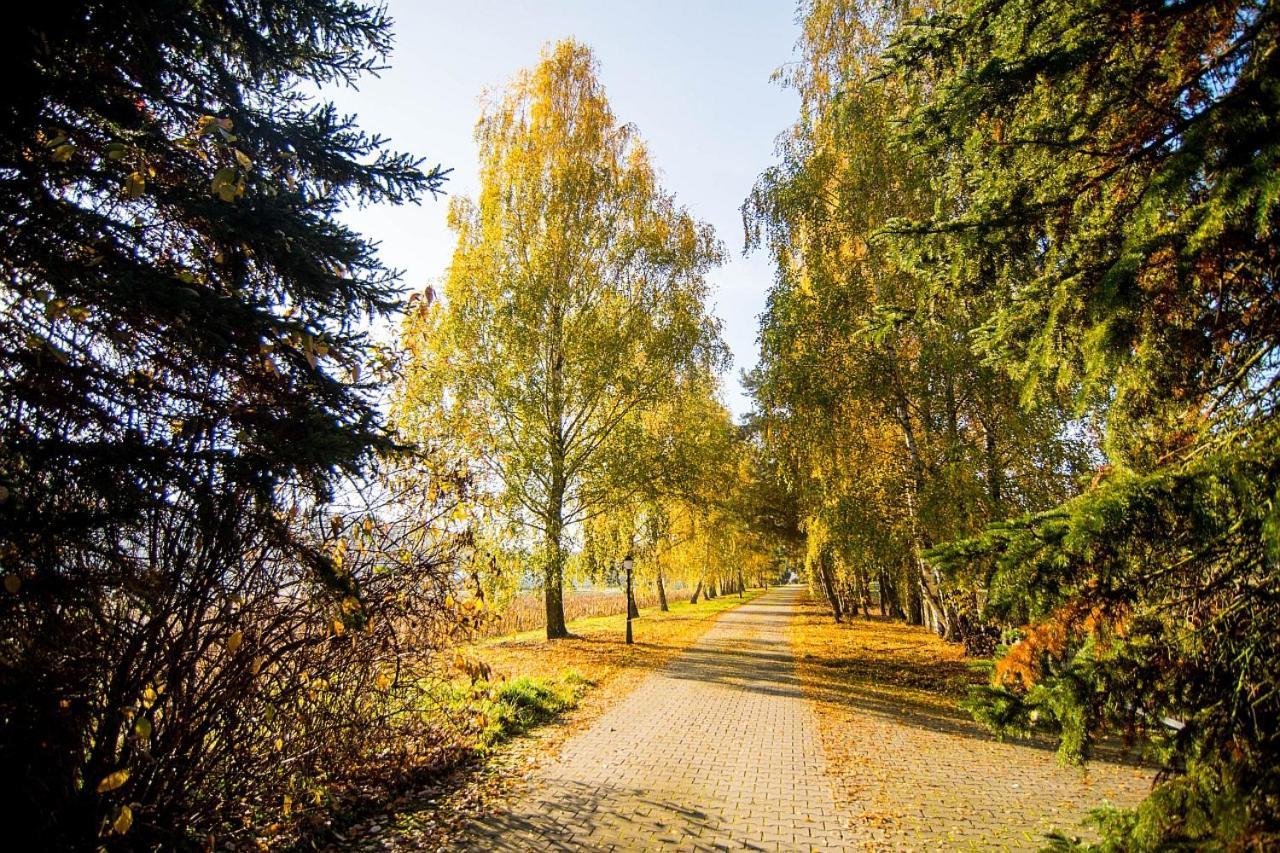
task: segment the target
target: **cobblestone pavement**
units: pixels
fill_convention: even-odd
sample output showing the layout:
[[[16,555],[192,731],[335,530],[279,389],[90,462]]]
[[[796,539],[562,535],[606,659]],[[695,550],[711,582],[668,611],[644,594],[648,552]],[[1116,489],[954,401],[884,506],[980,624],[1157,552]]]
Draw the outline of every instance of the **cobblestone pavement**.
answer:
[[[556,762],[538,771],[510,812],[493,816],[474,827],[469,846],[477,850],[724,850],[825,850],[846,848],[811,709],[796,678],[786,631],[798,590],[783,587],[723,615],[701,639],[665,669],[654,674],[566,746]]]
[[[825,755],[835,778],[838,809],[848,818],[846,835],[865,848],[876,850],[1041,850],[1047,845],[1046,833],[1055,830],[1066,835],[1095,836],[1094,829],[1083,822],[1090,811],[1106,803],[1126,808],[1137,804],[1150,789],[1152,770],[1116,761],[1095,760],[1082,767],[1061,765],[1049,743],[998,742],[966,714],[927,693],[898,689],[865,676],[849,677],[850,660],[838,656],[858,652],[854,649],[834,647],[825,655],[802,660],[799,669],[807,695],[814,704]],[[826,629],[830,618],[824,608],[809,608],[809,619],[817,612]],[[898,624],[880,637],[916,630]],[[910,676],[911,659],[904,658],[899,676]]]
[[[787,627],[803,595],[799,588],[779,588],[725,615],[695,644],[567,743],[557,760],[533,772],[508,812],[488,816],[472,826],[461,847],[473,850],[698,850],[1039,849],[1049,825],[1075,831],[1086,810],[1106,798],[1125,804],[1140,798],[1150,776],[1118,765],[1094,764],[1089,774],[1056,765],[1051,751],[1027,745],[996,743],[967,721],[876,702],[874,698],[802,688],[787,639]],[[838,773],[827,774],[826,753],[839,762]],[[820,719],[811,698],[824,708]]]

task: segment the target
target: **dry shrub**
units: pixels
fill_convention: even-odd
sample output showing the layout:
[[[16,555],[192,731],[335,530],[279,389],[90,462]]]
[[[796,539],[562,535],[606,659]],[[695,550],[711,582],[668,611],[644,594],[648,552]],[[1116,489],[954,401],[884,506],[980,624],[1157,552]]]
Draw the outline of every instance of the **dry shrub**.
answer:
[[[4,719],[2,798],[26,814],[26,828],[49,848],[82,848],[90,838],[109,849],[251,848],[267,837],[282,841],[323,824],[328,809],[354,786],[441,759],[454,740],[426,688],[437,676],[436,651],[467,625],[445,602],[456,544],[441,520],[450,507],[444,497],[427,502],[411,478],[397,476],[348,488],[343,505],[279,512],[246,496],[218,494],[218,500],[155,502],[141,523],[106,528],[86,546],[65,549],[61,562],[24,575],[16,591],[0,597],[0,712]]]

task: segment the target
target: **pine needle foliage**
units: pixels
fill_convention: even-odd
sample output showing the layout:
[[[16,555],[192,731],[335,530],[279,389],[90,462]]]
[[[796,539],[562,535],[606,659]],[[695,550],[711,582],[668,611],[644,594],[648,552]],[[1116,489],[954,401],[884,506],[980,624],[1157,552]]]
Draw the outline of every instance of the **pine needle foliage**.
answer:
[[[367,741],[372,652],[356,640],[379,588],[426,603],[437,558],[413,554],[401,571],[362,588],[357,575],[373,571],[368,548],[344,561],[335,541],[353,522],[322,510],[341,478],[365,473],[376,451],[391,448],[378,413],[363,324],[396,308],[400,286],[367,240],[336,219],[348,203],[411,202],[440,188],[444,174],[394,150],[313,95],[319,86],[349,84],[378,67],[391,47],[390,20],[380,6],[335,0],[120,2],[80,1],[14,9],[0,45],[6,93],[0,113],[0,569],[0,815],[9,832],[38,836],[40,849],[202,848],[276,817],[292,774],[319,775]],[[379,643],[409,622],[403,610]],[[372,535],[374,520],[359,520],[356,529]]]
[[[939,287],[990,297],[994,310],[974,334],[978,351],[1020,380],[1027,401],[1066,392],[1105,417],[1107,461],[1083,493],[1053,510],[990,527],[980,536],[936,548],[931,557],[947,573],[975,573],[990,591],[989,612],[1016,629],[995,662],[992,686],[976,699],[977,714],[1002,731],[1056,730],[1064,758],[1082,758],[1103,732],[1120,733],[1147,746],[1166,769],[1152,794],[1135,812],[1100,816],[1106,849],[1267,849],[1280,843],[1280,680],[1274,665],[1280,633],[1276,396],[1280,300],[1276,299],[1280,157],[1280,19],[1270,2],[983,2],[951,2],[901,28],[888,53],[888,74],[918,96],[921,105],[905,117],[904,136],[915,155],[939,164],[940,205],[933,216],[894,224],[918,269],[930,271]]]

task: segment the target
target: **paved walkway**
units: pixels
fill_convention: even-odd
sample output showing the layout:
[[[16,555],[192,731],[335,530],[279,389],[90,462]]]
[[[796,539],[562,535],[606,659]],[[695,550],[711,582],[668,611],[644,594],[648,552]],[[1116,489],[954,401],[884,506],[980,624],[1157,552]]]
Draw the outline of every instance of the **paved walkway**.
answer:
[[[809,850],[846,849],[812,711],[795,676],[786,630],[799,591],[780,588],[726,614],[694,645],[567,744],[557,762],[537,772],[524,796],[509,813],[493,816],[474,829],[474,850],[724,850]]]
[[[1049,825],[1076,831],[1086,811],[1106,798],[1132,804],[1146,791],[1146,775],[1114,765],[1093,765],[1089,775],[1056,765],[1051,752],[1023,745],[995,743],[970,723],[926,718],[897,702],[880,704],[855,694],[809,695],[836,711],[819,720],[797,677],[786,630],[802,594],[798,588],[779,588],[722,616],[700,640],[566,744],[557,760],[532,773],[509,811],[474,823],[462,849],[507,851],[556,850],[695,850],[1040,849]],[[827,775],[823,741],[829,754],[839,756],[840,774]]]

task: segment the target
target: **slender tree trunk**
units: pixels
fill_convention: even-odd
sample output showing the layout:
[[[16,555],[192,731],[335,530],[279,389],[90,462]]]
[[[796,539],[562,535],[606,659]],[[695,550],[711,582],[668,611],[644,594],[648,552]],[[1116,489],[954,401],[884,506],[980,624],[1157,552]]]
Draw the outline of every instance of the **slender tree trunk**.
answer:
[[[546,615],[546,635],[548,639],[556,639],[570,636],[565,623],[563,603],[563,554],[557,544],[548,543],[549,553],[547,557],[548,562],[545,570],[544,585],[544,596]]]
[[[912,582],[909,575],[903,579],[907,597],[906,608],[906,615],[908,623],[914,625],[924,625],[923,605],[918,584]]]
[[[546,519],[546,535],[548,551],[545,579],[546,637],[551,640],[570,636],[565,623],[563,603],[563,573],[565,561],[563,537],[565,496],[568,486],[565,469],[566,451],[563,418],[565,402],[562,343],[563,331],[563,304],[556,300],[550,305],[546,359],[548,378],[547,412],[550,443],[550,478]]]
[[[819,577],[825,593],[832,607],[835,621],[838,623],[842,621],[842,609],[825,556],[819,556],[818,563]]]
[[[661,569],[659,569],[656,576],[656,585],[660,611],[664,612],[668,612],[669,608],[664,585]]]
[[[872,603],[869,574],[864,566],[858,569],[858,575],[859,579],[863,613],[866,618],[870,618],[871,614]]]
[[[544,581],[546,618],[546,635],[548,639],[556,639],[570,636],[565,623],[563,603],[563,574],[565,559],[563,540],[563,520],[565,484],[563,471],[564,461],[563,450],[558,444],[553,446],[551,465],[551,487],[548,497],[548,509],[546,525],[546,564]]]
[[[699,578],[690,600],[690,604],[697,604],[698,600],[703,588],[703,579]]]
[[[633,586],[629,584],[626,591],[627,603],[627,611],[631,619],[639,618],[639,613],[634,594]]]

